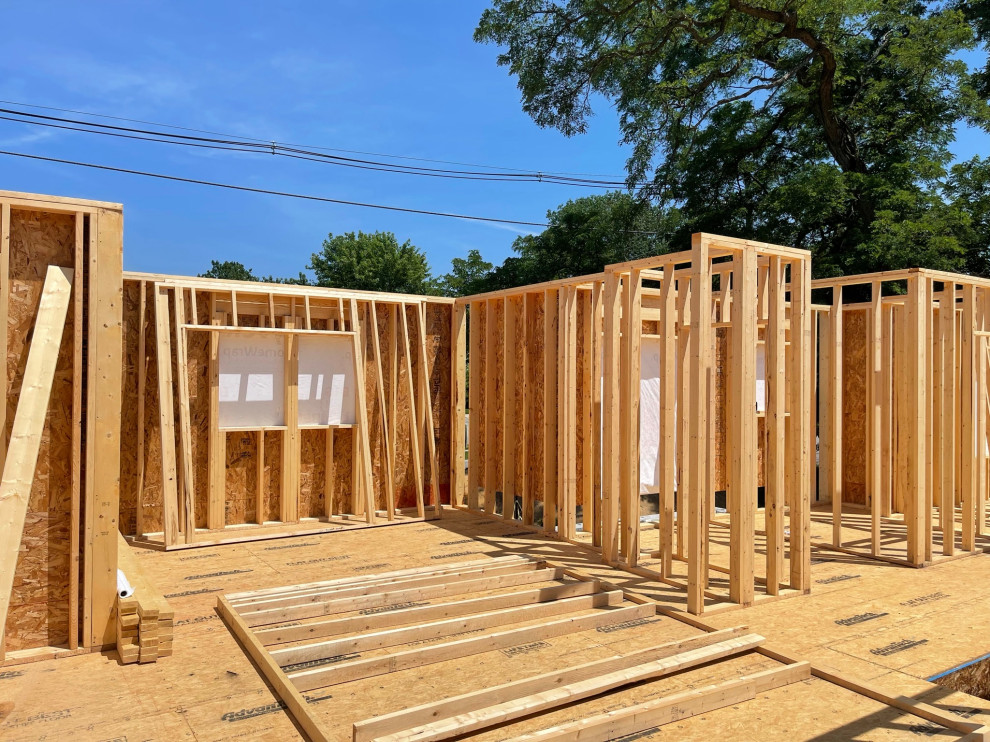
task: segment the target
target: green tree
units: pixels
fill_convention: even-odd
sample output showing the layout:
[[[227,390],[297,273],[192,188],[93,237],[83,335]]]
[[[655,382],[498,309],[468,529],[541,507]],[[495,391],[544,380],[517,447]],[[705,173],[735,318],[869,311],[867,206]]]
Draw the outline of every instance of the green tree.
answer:
[[[491,272],[493,268],[493,264],[484,260],[479,250],[470,249],[466,258],[454,257],[451,262],[451,271],[438,278],[436,286],[441,294],[454,297],[471,295],[484,292]]]
[[[947,189],[950,196],[960,211],[965,210],[968,221],[961,239],[966,258],[966,272],[990,278],[990,160],[977,157],[969,161],[953,166]]]
[[[202,277],[229,280],[256,281],[261,280],[253,274],[252,270],[245,267],[242,263],[235,261],[223,261],[211,260],[211,268],[198,276]]]
[[[766,5],[742,0],[704,0],[658,4],[615,0],[498,0],[483,14],[474,38],[504,47],[497,60],[518,78],[524,109],[538,123],[574,136],[586,130],[594,101],[605,97],[618,111],[623,142],[632,146],[627,168],[630,186],[681,215],[672,244],[685,245],[688,232],[705,230],[806,247],[814,251],[816,274],[825,275],[912,266],[959,269],[965,262],[966,205],[946,200],[954,127],[965,120],[988,126],[987,104],[959,53],[974,48],[979,33],[974,16],[950,5],[899,0],[787,0]]]
[[[496,290],[568,277],[600,272],[605,265],[667,252],[672,246],[671,237],[677,230],[680,220],[679,212],[665,210],[638,199],[629,193],[611,192],[606,194],[574,199],[547,213],[548,227],[540,234],[520,236],[514,240],[513,250],[517,254],[489,272],[480,283],[481,290]]]
[[[358,233],[351,232],[338,235],[330,234],[324,241],[321,251],[312,255],[308,268],[315,273],[316,285],[374,291],[420,294],[436,293],[433,279],[424,253],[407,241],[400,244],[392,232]]]

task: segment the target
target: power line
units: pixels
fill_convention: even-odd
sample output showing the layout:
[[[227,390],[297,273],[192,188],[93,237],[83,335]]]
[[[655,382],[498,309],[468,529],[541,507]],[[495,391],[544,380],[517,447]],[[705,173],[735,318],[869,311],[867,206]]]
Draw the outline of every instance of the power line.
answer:
[[[548,227],[548,224],[527,221],[444,212],[362,202],[311,195],[264,189],[240,185],[216,182],[104,165],[9,151],[0,150],[0,155],[4,155],[42,161],[71,165],[93,169],[136,175],[171,181],[201,185],[231,190],[320,202],[400,212],[484,222],[541,227]]]
[[[516,182],[535,182],[582,187],[609,189],[623,187],[626,183],[535,173],[507,173],[457,170],[407,165],[345,157],[285,146],[276,142],[243,141],[186,135],[152,130],[103,124],[0,108],[0,113],[13,114],[0,119],[12,122],[114,137],[220,150],[268,154],[346,167],[411,175],[469,180]]]
[[[623,175],[558,171],[536,171],[518,168],[453,161],[357,150],[293,143],[281,143],[289,147],[302,147],[329,152],[338,152],[413,161],[462,166],[546,176],[573,176],[585,178],[607,178],[618,181],[623,181]],[[224,137],[243,141],[270,145],[273,140],[261,138],[230,134],[208,130],[91,112],[74,109],[40,105],[0,99],[0,104],[16,105],[31,108],[83,115],[91,117],[155,126],[178,130]]]

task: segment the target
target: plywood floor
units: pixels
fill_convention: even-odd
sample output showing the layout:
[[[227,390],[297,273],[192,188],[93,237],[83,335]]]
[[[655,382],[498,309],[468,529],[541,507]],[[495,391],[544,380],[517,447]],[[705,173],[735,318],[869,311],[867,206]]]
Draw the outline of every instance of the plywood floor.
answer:
[[[113,653],[84,655],[0,668],[0,738],[7,740],[164,740],[297,739],[298,731],[215,611],[217,594],[518,553],[539,557],[649,597],[677,613],[685,605],[679,590],[602,567],[593,553],[472,514],[450,511],[439,521],[169,552],[138,550],[138,557],[175,608],[175,655],[148,666],[119,666]],[[767,638],[767,646],[792,657],[824,663],[895,692],[912,696],[990,722],[990,703],[929,684],[923,679],[990,651],[990,556],[982,555],[913,570],[822,551],[815,554],[813,594],[705,616],[704,623],[721,628],[744,624]],[[510,655],[494,652],[306,693],[315,711],[332,725],[337,739],[348,740],[352,722],[452,694],[651,644],[694,635],[698,630],[671,617],[658,615],[657,620],[617,632],[587,632],[560,637]],[[750,702],[680,722],[636,738],[698,740],[728,736],[738,739],[954,739],[959,737],[819,679],[775,690]],[[725,665],[642,685],[485,734],[479,738],[496,740],[677,690],[718,681]],[[761,669],[768,659],[751,656],[732,661],[740,673]]]

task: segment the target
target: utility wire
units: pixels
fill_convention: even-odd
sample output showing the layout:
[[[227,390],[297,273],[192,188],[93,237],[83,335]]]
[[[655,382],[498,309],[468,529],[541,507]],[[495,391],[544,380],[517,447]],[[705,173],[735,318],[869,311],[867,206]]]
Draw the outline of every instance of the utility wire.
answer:
[[[460,179],[519,182],[537,182],[607,189],[624,187],[626,183],[535,173],[505,173],[432,168],[344,157],[291,147],[274,142],[251,142],[176,134],[166,132],[96,123],[0,108],[0,113],[11,114],[0,119],[33,125],[147,141],[154,141],[213,149],[262,153],[356,168],[406,174]]]
[[[595,178],[606,178],[617,186],[625,186],[624,176],[587,173],[581,173],[558,171],[535,171],[503,166],[487,165],[373,152],[299,144],[283,143],[281,147],[294,147],[321,150],[325,152],[339,152],[413,161],[481,168],[494,171],[505,171],[546,178],[549,176],[574,177],[574,179]],[[210,134],[245,143],[254,143],[269,148],[273,142],[269,139],[229,134],[214,131],[97,113],[73,109],[39,105],[0,99],[0,104],[14,105],[30,108],[82,115],[92,117],[154,126],[203,134]],[[34,115],[27,112],[9,111],[26,116]],[[92,126],[102,126],[94,122],[80,122]]]
[[[0,155],[71,165],[93,169],[136,175],[171,181],[201,185],[231,190],[320,202],[408,213],[494,223],[541,227],[548,228],[549,224],[518,220],[452,213],[362,202],[311,195],[271,190],[240,185],[216,182],[178,176],[76,161],[17,152],[0,150]]]
[[[272,152],[270,143],[263,148],[222,144],[203,143],[191,141],[177,141],[127,133],[104,131],[96,131],[79,127],[40,121],[26,121],[12,117],[0,115],[0,120],[22,123],[50,128],[104,135],[116,138],[163,143],[210,150],[240,152],[252,154],[275,154],[289,158],[367,170],[419,175],[427,177],[436,177],[450,179],[507,182],[503,177],[490,177],[482,175],[467,175],[425,172],[413,172],[402,169],[344,161],[326,161],[320,158],[280,151]],[[580,187],[598,188],[599,186],[589,184],[576,183],[567,185],[574,185]],[[534,182],[531,180],[517,180],[508,182]],[[554,182],[546,179],[542,182]]]

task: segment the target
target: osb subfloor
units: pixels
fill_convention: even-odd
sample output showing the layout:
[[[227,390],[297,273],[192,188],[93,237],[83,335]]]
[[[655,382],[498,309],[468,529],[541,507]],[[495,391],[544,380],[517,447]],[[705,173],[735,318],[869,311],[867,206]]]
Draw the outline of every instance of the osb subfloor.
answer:
[[[680,590],[602,567],[589,551],[472,514],[447,511],[441,521],[168,552],[138,550],[138,558],[176,609],[174,655],[153,664],[120,666],[113,653],[84,655],[0,668],[0,738],[7,740],[162,740],[297,739],[298,731],[215,611],[217,594],[422,566],[431,566],[521,552],[598,577],[679,611],[684,605]],[[927,683],[923,679],[990,651],[990,556],[981,555],[914,570],[816,550],[812,594],[704,616],[705,623],[721,628],[743,624],[767,638],[767,646],[792,657],[826,664],[897,694],[909,695],[990,722],[990,703]],[[337,739],[348,740],[353,721],[563,666],[696,634],[698,630],[671,617],[658,616],[656,621],[613,632],[588,632],[559,637],[514,653],[493,652],[306,693],[315,712],[331,726]],[[638,739],[819,739],[823,740],[956,739],[956,735],[816,678],[770,692],[752,701],[671,724]],[[774,666],[767,658],[751,655],[629,689],[487,733],[478,738],[498,740],[636,701]]]

